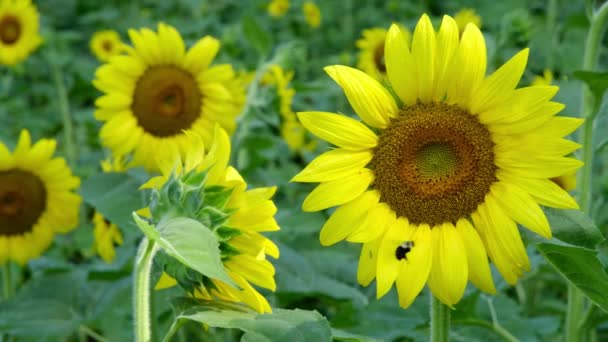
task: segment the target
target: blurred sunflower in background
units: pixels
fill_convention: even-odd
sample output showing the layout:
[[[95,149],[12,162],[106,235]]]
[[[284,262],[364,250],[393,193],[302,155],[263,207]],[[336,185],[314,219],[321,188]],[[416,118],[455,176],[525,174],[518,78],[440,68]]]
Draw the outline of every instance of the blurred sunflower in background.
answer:
[[[41,44],[42,39],[39,33],[39,14],[35,5],[32,4],[30,0],[0,0],[0,64],[12,66],[18,64],[29,56]]]
[[[91,51],[99,61],[103,62],[107,62],[113,56],[119,54],[124,51],[121,40],[119,35],[117,31],[111,30],[104,30],[95,32],[91,39],[89,44]]]
[[[377,80],[382,82],[386,76],[386,68],[384,54],[384,47],[387,31],[385,28],[371,28],[363,30],[361,38],[356,43],[357,48],[360,50],[357,64],[357,68],[363,71]],[[408,45],[411,39],[409,30],[404,27],[400,26]]]
[[[302,6],[302,10],[304,15],[305,20],[311,28],[318,28],[321,23],[321,12],[319,8],[315,2],[309,1],[305,1]]]
[[[548,86],[546,85],[551,85],[553,81],[553,73],[550,69],[545,69],[542,75],[536,75],[533,79],[531,85],[536,86],[541,86],[543,85]]]
[[[481,29],[482,21],[481,17],[476,13],[475,9],[469,8],[463,8],[455,14],[454,19],[459,29],[460,35],[469,23],[474,25]]]
[[[106,263],[112,263],[116,255],[115,246],[123,244],[123,237],[119,227],[108,220],[100,213],[96,211],[93,215],[92,221],[94,226],[93,231],[94,238],[93,249]],[[101,167],[103,172],[125,172],[127,168],[126,167],[123,158],[109,158],[101,162]]]
[[[261,234],[263,232],[276,231],[280,229],[274,218],[277,208],[271,199],[276,191],[276,187],[270,187],[247,189],[247,184],[236,169],[228,165],[231,149],[229,136],[222,128],[216,126],[214,140],[207,154],[205,154],[205,145],[200,137],[195,133],[187,133],[189,148],[183,159],[176,163],[174,159],[161,157],[157,158],[162,175],[153,178],[141,187],[159,189],[173,177],[194,177],[205,174],[204,183],[201,194],[194,194],[203,200],[203,205],[211,205],[206,209],[197,210],[198,214],[206,210],[221,214],[226,220],[213,230],[221,239],[220,249],[222,254],[222,260],[229,276],[240,288],[235,288],[220,280],[207,278],[193,291],[196,297],[209,300],[216,299],[233,302],[243,303],[259,312],[270,312],[271,308],[268,302],[251,284],[275,291],[274,267],[265,257],[279,258],[279,249],[273,242]],[[178,282],[165,273],[155,288],[161,289],[173,286]],[[212,197],[224,197],[221,204],[210,204]],[[151,214],[155,215],[155,210],[151,207]],[[158,156],[169,155],[163,153]]]
[[[516,222],[546,238],[552,237],[549,224],[539,204],[557,208],[577,208],[576,202],[550,179],[575,171],[582,163],[576,159],[564,157],[579,148],[579,144],[563,139],[582,123],[581,119],[555,116],[565,105],[551,101],[559,88],[554,86],[533,86],[516,89],[527,63],[528,49],[522,50],[489,76],[485,77],[487,60],[484,37],[477,26],[469,23],[460,37],[457,22],[445,15],[437,33],[428,16],[423,15],[416,26],[410,49],[403,33],[396,24],[389,29],[385,45],[387,78],[398,100],[381,84],[365,73],[345,66],[331,66],[324,69],[343,89],[351,105],[363,122],[338,114],[322,112],[299,112],[300,122],[315,135],[337,146],[314,160],[292,180],[300,182],[321,182],[303,202],[304,211],[316,211],[339,206],[322,228],[320,237],[322,245],[330,245],[344,239],[363,244],[358,271],[358,282],[368,286],[375,277],[378,299],[386,294],[396,282],[401,307],[408,308],[427,282],[434,296],[447,305],[452,305],[461,300],[468,280],[485,292],[495,293],[488,256],[508,283],[513,284],[531,267]]]
[[[12,154],[4,144],[0,143],[0,265],[12,260],[24,266],[28,261],[38,258],[51,244],[56,233],[66,233],[77,227],[81,198],[74,191],[80,184],[80,179],[74,176],[63,158],[52,158],[56,145],[56,140],[42,139],[32,145],[28,130],[22,130],[17,144]]]
[[[289,8],[290,5],[289,0],[273,0],[271,1],[270,1],[267,7],[267,12],[273,17],[280,17],[284,16],[287,12]]]
[[[100,132],[101,143],[110,148],[116,157],[132,153],[132,160],[128,166],[143,166],[149,171],[156,170],[155,155],[163,151],[177,151],[184,154],[188,147],[188,139],[182,131],[189,130],[201,135],[206,143],[211,143],[214,125],[218,123],[229,132],[233,132],[236,126],[235,119],[244,105],[245,91],[235,74],[231,65],[225,64],[210,66],[221,45],[217,39],[206,35],[187,51],[180,35],[174,27],[160,23],[156,32],[146,28],[139,30],[129,29],[129,35],[134,47],[126,47],[127,54],[114,57],[108,63],[98,67],[93,85],[105,94],[97,99],[95,117],[105,123]]]

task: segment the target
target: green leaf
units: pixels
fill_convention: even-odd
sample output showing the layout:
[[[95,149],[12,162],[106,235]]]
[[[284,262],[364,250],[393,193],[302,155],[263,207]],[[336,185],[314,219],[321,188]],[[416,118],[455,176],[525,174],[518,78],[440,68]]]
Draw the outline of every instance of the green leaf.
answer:
[[[573,73],[574,77],[586,83],[596,99],[596,101],[601,101],[601,99],[608,88],[608,72],[599,72],[580,70],[578,70]]]
[[[604,237],[595,224],[589,217],[579,210],[566,210],[549,208],[545,208],[545,213],[550,224],[553,233],[556,238],[562,241],[573,245],[591,249],[595,249],[598,244],[604,241]]]
[[[166,220],[159,223],[156,229],[158,236],[152,237],[168,255],[176,259],[185,265],[208,277],[220,280],[226,283],[236,287],[231,279],[226,272],[221,261],[219,243],[216,235],[200,222],[189,218],[179,217]]]
[[[271,36],[252,18],[253,17],[248,16],[243,19],[242,24],[242,29],[245,36],[251,45],[262,55],[266,55],[269,51],[272,44]]]
[[[81,190],[81,194],[85,201],[95,208],[99,212],[108,220],[120,227],[126,230],[131,229],[135,229],[131,213],[143,207],[142,194],[139,190],[141,183],[126,173],[99,173],[88,178],[82,185]]]
[[[605,293],[608,293],[608,275],[597,257],[596,251],[583,248],[558,245],[546,243],[542,243],[537,246],[538,249],[554,268],[560,273],[572,284],[580,290],[592,301],[605,311],[608,311],[608,298]]]
[[[328,321],[322,315],[315,311],[274,309],[273,313],[265,314],[260,314],[253,312],[235,311],[223,309],[220,303],[209,302],[205,304],[201,304],[191,307],[177,316],[170,333],[171,334],[186,320],[199,322],[211,327],[233,329],[239,329],[245,332],[240,341],[254,342],[287,341],[293,342],[324,341],[331,341],[332,335]],[[166,342],[170,336],[165,337]]]
[[[151,240],[157,241],[159,237],[159,233],[155,230],[155,226],[149,223],[144,219],[140,217],[137,213],[133,212],[132,215],[133,219],[140,230]]]
[[[370,337],[357,334],[353,334],[346,331],[341,330],[337,329],[333,328],[335,329],[332,329],[332,336],[334,341],[363,342],[376,342],[380,341],[380,340]]]
[[[38,298],[22,299],[5,302],[0,305],[0,332],[21,336],[66,336],[72,333],[80,325],[81,317],[68,305],[58,301]]]

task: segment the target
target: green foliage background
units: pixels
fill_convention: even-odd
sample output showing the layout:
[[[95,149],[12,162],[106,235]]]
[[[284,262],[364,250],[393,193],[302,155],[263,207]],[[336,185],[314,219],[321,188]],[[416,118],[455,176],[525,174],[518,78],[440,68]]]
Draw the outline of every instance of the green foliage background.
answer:
[[[267,0],[241,1],[237,0],[109,1],[46,0],[37,2],[45,44],[22,64],[12,69],[0,68],[0,140],[12,148],[22,127],[30,130],[34,139],[51,136],[59,141],[58,153],[65,156],[64,127],[61,119],[59,86],[64,85],[73,122],[77,156],[73,171],[83,179],[81,193],[86,203],[79,228],[69,235],[56,237],[55,244],[43,257],[18,270],[16,297],[0,303],[0,332],[10,333],[17,341],[78,341],[89,328],[110,341],[132,341],[131,277],[136,246],[141,234],[131,219],[131,212],[144,206],[145,198],[137,189],[148,177],[143,170],[131,170],[125,175],[100,174],[99,161],[110,153],[100,146],[98,135],[101,124],[93,118],[94,100],[100,95],[91,84],[98,63],[87,48],[91,34],[100,29],[116,29],[127,42],[127,28],[155,27],[159,20],[177,27],[188,46],[207,33],[220,39],[223,45],[215,63],[232,63],[237,70],[253,71],[271,62],[295,71],[293,111],[316,110],[353,114],[342,92],[321,69],[330,64],[356,65],[357,50],[354,44],[363,29],[399,22],[412,30],[421,13],[429,13],[437,27],[442,14],[454,14],[463,7],[474,8],[481,17],[488,51],[488,71],[495,69],[523,47],[531,47],[528,68],[520,85],[528,85],[534,76],[550,68],[561,90],[555,98],[567,106],[562,115],[579,117],[582,83],[572,76],[581,65],[588,22],[583,2],[510,0],[502,1],[395,1],[317,1],[323,17],[320,29],[308,28],[301,12],[302,1],[291,1],[291,8],[284,18],[271,18],[266,11]],[[233,141],[233,163],[252,186],[278,185],[279,191],[275,197],[281,231],[267,235],[279,244],[282,256],[275,262],[277,291],[265,294],[274,308],[316,310],[314,319],[322,323],[302,330],[320,333],[311,339],[323,339],[330,323],[334,340],[426,341],[429,332],[428,291],[423,292],[409,310],[399,309],[395,291],[376,301],[374,287],[362,288],[355,283],[359,246],[344,242],[330,248],[321,248],[317,235],[328,213],[303,213],[299,207],[312,185],[288,183],[292,176],[328,145],[319,144],[316,152],[292,153],[280,136],[277,98],[272,88],[261,88],[249,102]],[[553,341],[563,336],[566,305],[566,281],[561,275],[583,266],[598,277],[579,280],[582,285],[595,284],[598,305],[608,309],[607,251],[605,243],[599,246],[599,262],[593,249],[603,238],[586,218],[555,214],[551,222],[554,229],[567,231],[557,238],[582,247],[572,253],[564,249],[577,247],[535,244],[544,242],[523,230],[533,268],[515,287],[509,287],[495,271],[498,296],[486,296],[470,286],[452,314],[453,324],[451,336],[454,341],[482,341],[501,339],[492,326],[499,325],[521,341]],[[106,264],[93,254],[91,214],[94,207],[120,226],[125,239],[113,264]],[[187,323],[177,335],[178,340],[230,341],[239,339],[259,341],[259,335],[243,336],[242,328],[234,318],[222,316],[204,330],[199,323]],[[153,319],[157,336],[162,336],[173,322],[174,312],[187,315],[173,298],[182,294],[177,288],[153,293]],[[608,229],[606,153],[598,150],[593,217],[604,237]],[[605,311],[595,310],[592,318],[599,341],[608,339],[608,317]],[[606,115],[600,115],[596,145],[599,149],[606,145]],[[295,326],[309,319],[284,313]],[[604,44],[599,69],[605,69],[607,63]],[[555,21],[548,20],[548,13],[556,13]],[[589,233],[580,232],[587,225]]]

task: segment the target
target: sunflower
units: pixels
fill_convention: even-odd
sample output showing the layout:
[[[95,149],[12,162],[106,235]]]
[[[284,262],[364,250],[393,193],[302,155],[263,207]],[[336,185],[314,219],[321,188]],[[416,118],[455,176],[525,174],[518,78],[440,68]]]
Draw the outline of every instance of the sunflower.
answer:
[[[314,2],[310,1],[307,1],[303,3],[302,9],[306,23],[312,28],[318,28],[321,23],[321,12],[318,6]]]
[[[454,19],[456,22],[458,27],[461,35],[468,23],[473,24],[479,28],[481,28],[482,22],[481,17],[477,14],[475,10],[471,8],[463,8],[455,14]]]
[[[0,143],[0,265],[12,260],[22,265],[40,256],[51,244],[55,233],[67,233],[77,226],[81,199],[73,190],[79,186],[80,179],[72,175],[63,158],[52,158],[56,144],[56,140],[42,139],[32,145],[29,132],[23,129],[12,155],[4,144]]]
[[[276,287],[274,279],[275,270],[272,264],[266,259],[267,255],[275,258],[279,258],[279,249],[275,244],[259,233],[280,230],[273,216],[277,210],[271,198],[276,191],[276,187],[255,188],[247,190],[247,185],[237,170],[228,165],[230,154],[230,142],[228,134],[218,126],[216,126],[213,144],[205,156],[203,140],[195,134],[187,133],[191,147],[185,155],[183,162],[175,163],[173,158],[157,158],[162,175],[151,179],[142,187],[159,189],[170,179],[171,175],[183,176],[192,172],[207,173],[202,193],[229,193],[225,206],[213,208],[214,212],[222,212],[228,216],[224,224],[214,232],[222,236],[220,248],[224,256],[222,260],[229,276],[240,288],[235,288],[219,280],[206,278],[203,286],[198,287],[194,294],[198,297],[209,300],[214,298],[227,301],[244,303],[258,312],[270,312],[271,308],[268,302],[251,284],[274,291]],[[155,288],[160,289],[175,285],[176,281],[165,273]]]
[[[267,7],[267,12],[273,17],[281,17],[285,15],[285,14],[288,10],[290,5],[289,0],[273,0],[271,1],[270,1]]]
[[[565,156],[581,146],[563,138],[582,124],[580,119],[554,116],[565,106],[550,101],[559,88],[552,86],[533,86],[516,89],[527,62],[528,49],[523,50],[486,78],[486,51],[484,38],[476,25],[468,24],[460,39],[456,21],[444,15],[438,34],[425,14],[417,24],[410,49],[399,26],[393,25],[388,32],[385,48],[387,77],[397,99],[381,84],[361,71],[343,66],[331,66],[324,69],[343,89],[351,105],[363,122],[337,114],[322,112],[299,112],[300,122],[315,135],[337,146],[314,160],[292,180],[302,182],[321,182],[303,202],[304,211],[316,211],[338,206],[321,230],[320,238],[322,245],[330,245],[344,239],[351,242],[363,243],[358,272],[358,281],[364,286],[376,279],[378,297],[383,297],[396,282],[401,307],[408,308],[427,282],[435,297],[447,305],[453,305],[461,299],[468,280],[485,292],[495,293],[487,255],[509,284],[515,284],[520,276],[531,268],[516,222],[548,239],[552,236],[549,224],[539,204],[559,208],[577,208],[576,202],[550,179],[576,170],[583,163]]]
[[[117,157],[133,152],[132,162],[127,166],[143,166],[150,171],[155,171],[154,155],[161,151],[186,151],[188,147],[184,130],[190,130],[201,135],[207,144],[211,141],[214,126],[216,122],[231,133],[235,127],[235,117],[241,112],[245,97],[244,91],[230,64],[210,66],[219,49],[219,41],[209,36],[201,39],[186,52],[181,35],[171,26],[159,23],[157,33],[149,29],[129,30],[129,35],[134,47],[126,47],[128,54],[115,57],[97,69],[93,84],[105,94],[97,99],[95,117],[105,123],[100,132],[102,143],[111,149]]]
[[[386,68],[384,56],[384,47],[387,31],[385,28],[371,28],[363,30],[362,37],[356,43],[356,45],[360,51],[357,66],[357,68],[363,71],[376,79],[376,80],[381,81],[386,77]],[[410,38],[410,34],[407,28],[401,27],[403,33],[407,44],[409,44]]]
[[[533,79],[531,85],[535,86],[544,85],[550,85],[553,81],[553,74],[551,70],[547,69],[545,69],[542,75],[536,75]]]
[[[39,15],[35,6],[28,0],[0,0],[0,64],[9,65],[15,65],[22,61],[40,45],[42,41],[39,31]]]
[[[90,48],[92,53],[102,62],[107,62],[113,56],[119,54],[123,51],[122,43],[119,35],[117,31],[111,30],[105,30],[101,31],[95,32],[90,41]]]

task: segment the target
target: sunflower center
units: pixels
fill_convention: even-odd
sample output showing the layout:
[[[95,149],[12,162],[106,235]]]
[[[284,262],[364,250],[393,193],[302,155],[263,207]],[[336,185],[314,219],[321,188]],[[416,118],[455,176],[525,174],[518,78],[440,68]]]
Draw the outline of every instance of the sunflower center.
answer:
[[[489,131],[473,116],[466,111],[454,106],[442,103],[417,104],[404,108],[401,112],[380,135],[370,167],[374,170],[375,176],[374,188],[380,192],[382,202],[386,202],[400,217],[405,217],[413,224],[427,223],[432,226],[446,222],[455,223],[458,219],[469,216],[484,199],[490,188],[491,184],[497,180],[495,174],[497,168],[494,163],[494,145]]]
[[[191,74],[175,66],[162,65],[148,68],[138,81],[135,88],[133,97],[132,110],[140,126],[147,132],[155,136],[164,137],[176,135],[189,128],[201,116],[202,96],[197,83]]]
[[[113,43],[109,40],[104,40],[102,43],[102,49],[107,52],[111,52],[113,48]]]
[[[15,43],[19,39],[21,32],[21,26],[17,18],[11,15],[8,15],[3,17],[0,21],[0,40],[4,43],[10,45]]]
[[[17,169],[6,170],[0,172],[0,236],[19,235],[31,231],[46,208],[46,200],[47,194],[44,185],[38,177],[29,172]]]
[[[386,73],[386,68],[384,54],[384,42],[381,42],[374,50],[374,62],[378,70],[383,73]]]

